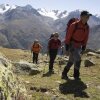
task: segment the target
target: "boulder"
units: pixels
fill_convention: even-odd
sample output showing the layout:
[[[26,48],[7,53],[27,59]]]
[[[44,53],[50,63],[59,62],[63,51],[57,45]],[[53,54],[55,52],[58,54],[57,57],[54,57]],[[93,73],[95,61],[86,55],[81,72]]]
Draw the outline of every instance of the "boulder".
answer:
[[[99,54],[100,54],[100,49],[95,52]]]
[[[19,61],[21,62],[17,62],[13,63],[15,67],[15,73],[26,74],[26,73],[30,75],[34,75],[40,72],[40,69],[38,69],[37,65],[33,64],[34,63],[29,63],[26,61]]]
[[[88,51],[87,56],[97,56],[98,54],[93,52],[89,52]]]
[[[7,59],[7,58],[0,54],[0,100],[13,100],[11,99],[16,97],[14,96],[21,93],[26,94],[27,94],[26,88],[25,88],[24,84],[21,84],[20,80],[18,78],[13,72],[12,70],[14,66],[10,63],[12,62]],[[19,100],[18,98],[20,97],[18,96],[17,95],[16,99]],[[25,96],[22,97],[27,98]]]
[[[96,58],[100,58],[100,55],[97,53],[89,52],[88,51],[87,56],[95,56]]]
[[[85,68],[86,67],[92,66],[96,65],[91,61],[89,60],[85,60],[84,63]]]
[[[96,53],[96,51],[91,49],[87,49],[86,48],[85,53],[91,52]]]
[[[29,75],[35,75],[41,72],[36,68],[31,68],[30,73],[29,71]]]

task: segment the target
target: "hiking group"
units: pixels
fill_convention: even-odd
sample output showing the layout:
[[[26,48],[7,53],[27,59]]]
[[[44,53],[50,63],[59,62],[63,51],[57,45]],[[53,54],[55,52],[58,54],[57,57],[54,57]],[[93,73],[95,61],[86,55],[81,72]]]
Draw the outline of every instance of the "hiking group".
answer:
[[[64,39],[65,47],[66,55],[70,56],[69,57],[69,58],[68,62],[63,71],[62,74],[61,78],[67,80],[68,78],[67,74],[69,71],[72,65],[74,64],[74,72],[73,77],[76,79],[80,79],[80,70],[81,60],[81,56],[84,52],[86,48],[87,43],[89,34],[89,26],[87,22],[89,20],[90,16],[93,16],[87,11],[83,11],[80,13],[80,17],[79,19],[75,18],[71,18],[68,22],[67,24],[65,40]],[[50,57],[49,62],[49,69],[48,67],[49,71],[47,72],[51,73],[54,73],[53,65],[59,49],[62,48],[62,44],[60,38],[59,40],[59,36],[58,32],[54,32],[56,33],[51,34],[51,36],[49,40],[48,41],[48,47],[49,59]],[[32,46],[31,52],[32,50],[33,54],[33,63],[36,62],[37,64],[38,60],[38,55],[42,47],[40,44],[38,40],[35,40]]]

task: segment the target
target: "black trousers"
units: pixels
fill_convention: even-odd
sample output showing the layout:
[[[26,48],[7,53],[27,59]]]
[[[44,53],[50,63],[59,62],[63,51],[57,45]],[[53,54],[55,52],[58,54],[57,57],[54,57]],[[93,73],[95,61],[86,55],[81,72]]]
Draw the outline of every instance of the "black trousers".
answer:
[[[34,53],[33,51],[33,63],[36,63],[37,65],[38,59],[38,53]]]
[[[52,71],[53,69],[53,67],[54,61],[57,55],[58,49],[50,49],[49,52],[50,61],[49,62],[49,71]]]

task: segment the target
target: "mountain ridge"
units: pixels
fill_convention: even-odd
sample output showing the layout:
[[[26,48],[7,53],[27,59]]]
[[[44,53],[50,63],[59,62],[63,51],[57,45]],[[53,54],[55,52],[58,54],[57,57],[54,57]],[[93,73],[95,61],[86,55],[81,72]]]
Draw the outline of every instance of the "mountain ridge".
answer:
[[[36,40],[36,38],[40,41],[44,48],[48,47],[47,46],[47,41],[51,33],[55,32],[59,32],[60,34],[60,38],[63,39],[65,35],[65,33],[66,25],[70,18],[75,17],[79,18],[80,12],[80,10],[76,10],[69,13],[66,10],[65,12],[65,16],[67,13],[67,16],[62,18],[61,16],[57,16],[62,14],[62,17],[64,12],[64,11],[59,13],[59,10],[52,10],[52,11],[54,15],[54,11],[57,19],[55,20],[51,17],[45,16],[39,13],[39,11],[31,6],[32,5],[28,5],[21,7],[22,6],[17,6],[15,7],[17,8],[8,10],[2,14],[0,14],[0,45],[5,47],[16,48],[26,49],[30,49],[31,46],[35,38]],[[90,27],[92,31],[90,31],[90,34],[94,34],[91,32],[95,32],[96,40],[95,38],[94,40],[92,35],[90,35],[89,43],[89,47],[95,47],[95,49],[100,48],[98,45],[99,45],[99,43],[94,41],[99,41],[99,35],[100,37],[99,31],[99,27],[96,27],[100,25],[100,18],[93,15],[88,22]],[[9,4],[8,6],[10,6]]]

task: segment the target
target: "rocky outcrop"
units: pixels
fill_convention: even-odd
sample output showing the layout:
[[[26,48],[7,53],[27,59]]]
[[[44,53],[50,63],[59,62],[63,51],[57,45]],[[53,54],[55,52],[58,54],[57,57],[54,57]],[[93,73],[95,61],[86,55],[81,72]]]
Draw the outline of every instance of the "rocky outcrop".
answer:
[[[0,100],[13,100],[11,99],[16,100],[26,100],[27,96],[26,98],[26,94],[27,94],[25,86],[21,83],[18,77],[14,74],[12,68],[13,70],[13,65],[11,63],[11,61],[10,61],[0,53]]]
[[[89,52],[88,51],[87,56],[96,56],[94,57],[100,58],[100,54],[98,53]]]
[[[92,63],[92,61],[87,59],[87,60],[84,61],[84,66],[87,67],[94,66],[95,65],[93,61]]]
[[[95,52],[99,54],[100,54],[100,49]]]
[[[96,53],[96,51],[88,48],[88,49],[85,50],[85,53],[91,52]]]
[[[14,73],[15,71],[15,73],[24,74],[35,75],[39,73],[40,73],[40,69],[37,67],[38,66],[32,63],[28,63],[27,61],[19,61],[21,62],[17,62],[13,63],[15,67]]]

